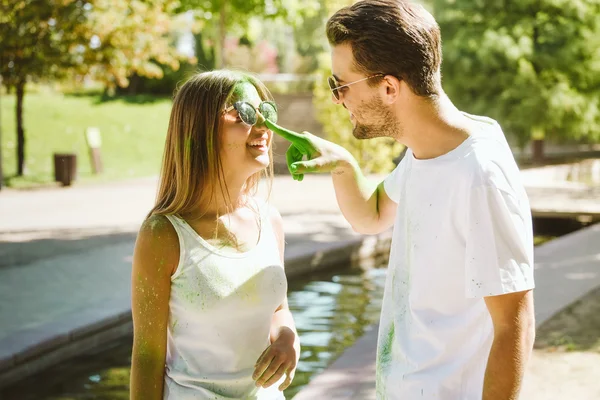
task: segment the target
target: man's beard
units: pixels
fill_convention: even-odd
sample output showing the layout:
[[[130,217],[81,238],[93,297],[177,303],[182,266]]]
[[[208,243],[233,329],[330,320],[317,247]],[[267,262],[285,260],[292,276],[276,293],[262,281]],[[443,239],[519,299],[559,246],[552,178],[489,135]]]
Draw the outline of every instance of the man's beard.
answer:
[[[379,137],[389,137],[396,138],[401,136],[401,127],[396,117],[389,108],[384,105],[383,101],[380,98],[376,97],[361,106],[361,116],[367,116],[371,121],[367,124],[361,123],[356,120],[356,124],[353,130],[353,135],[358,139],[367,139]]]

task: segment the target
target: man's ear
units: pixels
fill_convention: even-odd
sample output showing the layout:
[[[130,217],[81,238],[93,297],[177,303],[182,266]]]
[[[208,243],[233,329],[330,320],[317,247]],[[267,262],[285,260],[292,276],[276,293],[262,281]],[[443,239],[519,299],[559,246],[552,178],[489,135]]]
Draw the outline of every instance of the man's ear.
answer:
[[[384,102],[388,104],[392,104],[396,102],[400,95],[401,84],[399,79],[394,76],[390,75],[386,75],[382,80],[381,85],[382,85],[383,95]]]

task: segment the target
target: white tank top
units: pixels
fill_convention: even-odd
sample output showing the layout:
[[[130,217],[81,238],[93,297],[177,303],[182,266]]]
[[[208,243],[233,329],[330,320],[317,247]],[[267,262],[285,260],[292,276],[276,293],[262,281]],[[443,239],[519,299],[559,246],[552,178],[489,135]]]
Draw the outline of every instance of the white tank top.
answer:
[[[176,216],[167,216],[173,225],[179,238],[180,258],[178,266],[171,279],[164,393],[164,400],[187,400],[191,399],[214,400],[246,399],[259,400],[275,400],[286,399],[277,387],[284,381],[285,376],[277,383],[266,389],[256,387],[252,377],[256,361],[269,344],[269,333],[274,312],[284,300],[287,290],[287,283],[279,252],[278,242],[270,222],[268,204],[264,203],[260,206],[261,231],[257,246],[245,253],[223,252],[200,237],[186,221]]]

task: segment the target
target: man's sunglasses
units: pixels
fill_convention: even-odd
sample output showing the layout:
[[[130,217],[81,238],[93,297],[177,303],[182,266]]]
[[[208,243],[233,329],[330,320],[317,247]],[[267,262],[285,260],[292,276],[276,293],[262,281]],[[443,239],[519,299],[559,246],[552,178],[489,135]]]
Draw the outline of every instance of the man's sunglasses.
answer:
[[[339,89],[350,86],[351,85],[380,76],[386,76],[383,74],[379,73],[359,80],[342,85],[339,85],[335,78],[332,76],[328,77],[328,84],[333,95],[337,100],[340,100],[340,96]]]
[[[276,123],[278,118],[277,108],[274,102],[268,101],[264,101],[259,104],[258,108],[255,108],[251,103],[243,101],[238,101],[224,110],[224,113],[227,113],[234,109],[238,112],[239,117],[246,125],[252,126],[256,124],[257,120],[257,110],[267,120],[273,123]]]

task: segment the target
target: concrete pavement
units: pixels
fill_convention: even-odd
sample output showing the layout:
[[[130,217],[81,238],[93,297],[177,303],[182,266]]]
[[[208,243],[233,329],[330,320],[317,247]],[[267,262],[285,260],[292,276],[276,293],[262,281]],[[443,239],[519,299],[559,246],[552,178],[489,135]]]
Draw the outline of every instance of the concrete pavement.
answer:
[[[0,387],[53,365],[78,353],[112,341],[131,332],[130,297],[130,278],[132,253],[137,230],[154,201],[156,178],[106,185],[46,190],[35,193],[8,191],[0,196],[0,369]],[[362,237],[354,233],[338,211],[330,177],[313,175],[300,184],[287,177],[275,178],[271,199],[283,215],[286,238],[286,270],[290,279],[313,270],[347,264],[386,261],[389,245],[389,232],[376,236]],[[267,185],[260,186],[259,195],[267,196]]]
[[[130,308],[130,268],[132,251],[137,229],[153,203],[156,189],[156,177],[112,184],[39,190],[35,193],[7,190],[0,193],[0,387],[72,356],[83,350],[102,345],[131,331]],[[387,257],[390,236],[388,232],[376,237],[361,237],[353,232],[338,210],[330,177],[308,175],[301,184],[286,176],[276,176],[270,200],[283,215],[286,235],[286,267],[290,278],[311,270],[351,262],[384,262]],[[599,242],[597,229],[588,228],[565,245],[559,240],[538,248],[537,295],[539,322],[598,285],[597,255],[592,247]],[[297,398],[313,393],[312,398],[331,398],[316,395],[326,381],[329,395],[335,392],[339,399],[367,399],[372,388],[373,362],[376,326],[344,355],[325,373],[317,377]],[[595,187],[567,181],[544,170],[523,170],[533,208],[554,193],[565,197],[553,207],[565,209],[571,207],[570,213],[595,215]],[[264,196],[267,191],[263,183],[259,192]],[[581,208],[572,208],[578,198]],[[570,189],[580,187],[579,193]],[[375,183],[381,177],[372,177]]]

